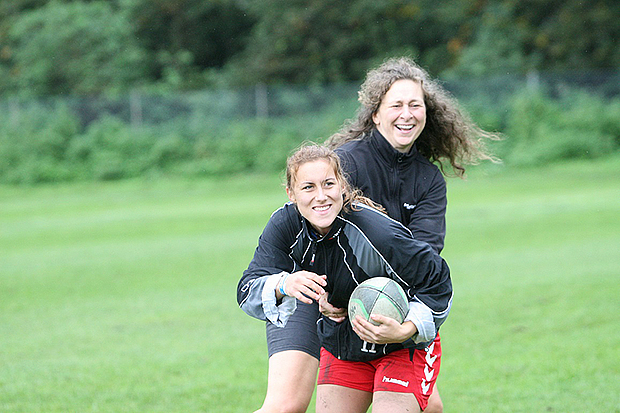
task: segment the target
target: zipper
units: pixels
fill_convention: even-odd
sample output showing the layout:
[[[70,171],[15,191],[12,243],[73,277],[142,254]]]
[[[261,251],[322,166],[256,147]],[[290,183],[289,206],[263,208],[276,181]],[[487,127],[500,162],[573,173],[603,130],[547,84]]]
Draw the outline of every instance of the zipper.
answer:
[[[400,172],[400,168],[403,161],[405,155],[399,152],[396,159],[396,163],[392,164],[393,170],[390,191],[392,195],[393,199],[398,199],[398,185]]]
[[[313,240],[311,240],[311,259],[309,264],[310,266],[314,266],[315,259],[316,255],[317,247],[317,242]]]

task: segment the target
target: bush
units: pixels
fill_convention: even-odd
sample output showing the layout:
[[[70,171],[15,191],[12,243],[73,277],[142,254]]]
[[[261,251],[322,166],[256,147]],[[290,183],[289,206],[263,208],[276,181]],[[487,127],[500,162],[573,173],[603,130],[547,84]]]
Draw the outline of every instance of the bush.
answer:
[[[513,98],[508,118],[506,131],[507,139],[502,144],[497,146],[501,157],[508,163],[523,165],[536,164],[543,162],[551,162],[574,158],[596,158],[616,150],[620,147],[620,100],[616,99],[609,104],[601,98],[578,92],[567,92],[558,99],[552,99],[543,93],[526,90]]]
[[[327,104],[318,109],[304,111],[299,108],[289,114],[271,118],[235,117],[232,109],[226,118],[222,111],[213,113],[189,105],[185,111],[175,111],[170,120],[138,125],[111,115],[102,116],[83,126],[79,114],[62,105],[47,102],[21,105],[18,117],[10,110],[0,111],[0,182],[18,184],[80,180],[113,180],[167,174],[191,176],[218,176],[251,172],[281,172],[284,168],[286,159],[294,149],[307,140],[321,142],[338,129],[346,118],[353,116],[356,105],[353,100],[331,96]],[[507,139],[493,144],[492,149],[509,165],[527,165],[551,162],[572,158],[593,158],[620,149],[620,98],[610,100],[580,92],[564,91],[556,98],[542,92],[526,89],[511,96],[501,97],[502,104],[490,104],[486,98],[478,96],[467,102],[473,116],[484,128],[503,131]]]
[[[75,117],[64,107],[60,107],[51,112],[40,106],[34,105],[23,109],[19,117],[6,116],[0,120],[0,180],[9,183],[33,183],[72,180],[74,177],[70,166],[66,164],[66,153],[78,133],[78,123]]]

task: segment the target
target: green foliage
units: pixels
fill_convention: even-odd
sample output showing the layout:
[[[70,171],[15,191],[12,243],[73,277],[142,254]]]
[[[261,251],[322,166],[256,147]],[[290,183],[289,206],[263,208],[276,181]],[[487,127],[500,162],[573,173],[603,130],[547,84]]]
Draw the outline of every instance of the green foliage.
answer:
[[[453,20],[459,29],[446,45],[452,57],[451,63],[439,69],[445,76],[449,73],[495,75],[508,72],[524,74],[532,70],[582,70],[586,68],[618,68],[620,64],[620,50],[615,46],[620,30],[620,25],[615,17],[620,13],[620,2],[609,0],[592,2],[556,0],[545,1],[527,0],[507,0],[478,2],[461,1],[449,2],[448,8],[458,17]]]
[[[10,72],[13,89],[22,94],[41,95],[73,93],[78,94],[89,94],[123,90],[131,84],[136,84],[143,75],[143,56],[141,51],[136,45],[128,22],[122,14],[115,13],[108,2],[96,1],[87,3],[77,2],[65,3],[53,1],[37,9],[20,15],[15,19],[9,31],[12,68]]]
[[[525,90],[513,98],[506,133],[508,138],[501,149],[503,158],[513,164],[535,164],[566,159],[599,157],[619,149],[620,129],[620,99],[615,99],[610,102],[582,92],[567,92],[560,99],[555,100],[538,91]]]
[[[13,119],[9,112],[0,123],[0,174],[2,181],[16,183],[30,183],[71,180],[75,178],[70,167],[64,163],[65,154],[78,130],[78,124],[76,119],[64,106],[54,111],[49,111],[36,106],[23,108],[19,119]]]
[[[264,2],[248,3],[248,7],[257,22],[253,29],[246,49],[231,61],[229,69],[234,71],[238,81],[253,84],[257,81],[268,83],[282,82],[303,83],[327,83],[362,79],[369,65],[396,53],[422,57],[424,64],[438,70],[442,65],[440,53],[432,53],[442,49],[455,29],[447,20],[452,19],[454,15],[437,13],[437,2],[423,0],[419,2],[359,0],[352,2],[336,2],[325,0],[294,2],[282,0],[273,0]],[[428,30],[440,25],[442,30]]]
[[[135,129],[115,118],[107,117],[93,123],[82,133],[77,119],[65,108],[50,112],[39,108],[22,111],[20,120],[13,121],[8,118],[0,129],[0,181],[10,183],[28,183],[53,182],[77,180],[113,180],[129,178],[168,170],[181,160],[187,160],[190,151],[188,141],[173,133],[160,137],[153,130],[145,128]],[[38,119],[32,124],[29,119]]]
[[[356,107],[354,87],[328,88],[271,88],[265,107],[266,117],[260,117],[248,102],[256,97],[250,94],[220,91],[212,93],[167,96],[159,95],[141,97],[139,122],[129,115],[131,103],[112,100],[89,101],[79,105],[72,101],[7,101],[6,110],[0,112],[0,182],[19,184],[83,180],[115,180],[146,176],[222,176],[251,172],[281,172],[289,154],[304,141],[323,141],[338,129],[346,118],[353,116]],[[620,150],[620,99],[610,99],[566,89],[554,98],[542,89],[534,89],[514,81],[495,84],[496,94],[487,82],[469,82],[470,88],[455,88],[466,108],[484,128],[503,132],[506,138],[491,147],[507,165],[529,165],[576,158],[596,158]],[[92,118],[93,112],[106,115]]]
[[[201,132],[197,133],[193,150],[194,160],[183,168],[183,172],[195,175],[227,175],[250,171],[271,172],[279,172],[284,169],[286,160],[293,150],[303,142],[309,140],[318,141],[324,139],[337,128],[339,121],[332,120],[323,113],[303,116],[299,115],[275,119],[246,119],[241,122],[235,122],[221,129],[217,134]]]
[[[527,70],[526,59],[522,52],[521,48],[515,46],[522,44],[524,36],[523,28],[515,24],[509,5],[502,2],[502,4],[489,4],[481,17],[481,25],[475,33],[475,38],[468,47],[464,48],[459,57],[459,63],[445,74],[450,75],[455,72],[462,76],[480,77],[491,74],[518,73]]]
[[[505,72],[524,74],[532,70],[617,69],[620,65],[620,49],[616,45],[620,32],[620,3],[614,0],[587,2],[576,0],[493,0],[487,1],[451,0],[447,1],[359,0],[340,2],[321,0],[291,2],[283,0],[246,1],[230,0],[207,1],[199,0],[53,0],[11,0],[0,2],[0,92],[35,95],[104,93],[133,88],[174,91],[197,90],[215,85],[231,86],[280,83],[321,84],[362,79],[366,71],[388,56],[409,55],[435,75],[445,76],[451,73],[494,75]]]
[[[614,42],[620,33],[620,25],[615,17],[620,11],[619,2],[612,0],[585,2],[576,0],[562,1],[523,1],[519,0],[474,2],[462,0],[438,2],[423,0],[412,2],[396,0],[378,2],[367,0],[349,2],[305,1],[294,3],[278,0],[248,3],[248,9],[256,19],[247,47],[231,60],[227,68],[236,80],[252,84],[256,82],[331,82],[345,80],[361,80],[366,70],[388,56],[411,55],[433,73],[444,75],[451,73],[495,75],[506,72],[524,74],[532,70],[603,68],[617,68],[620,64],[620,53]]]
[[[620,51],[616,44],[620,31],[620,26],[616,17],[620,14],[620,3],[613,0],[601,0],[594,2],[555,0],[548,2],[540,2],[533,0],[526,1],[514,1],[515,7],[514,21],[522,28],[526,36],[520,47],[528,57],[532,65],[537,68],[558,69],[606,68],[620,68]]]
[[[86,172],[86,176],[98,180],[111,180],[132,177],[144,172],[147,166],[145,159],[153,141],[143,133],[134,133],[131,128],[120,121],[112,118],[104,118],[99,122],[93,123],[76,141],[76,147],[72,148],[71,154],[73,159],[77,161],[78,167]]]
[[[208,74],[210,69],[219,69],[246,46],[247,37],[254,22],[237,2],[232,0],[205,1],[201,0],[177,0],[173,2],[166,0],[145,1],[135,0],[122,0],[122,5],[127,14],[132,29],[142,49],[147,54],[149,77],[153,82],[179,90],[200,88],[213,81]]]

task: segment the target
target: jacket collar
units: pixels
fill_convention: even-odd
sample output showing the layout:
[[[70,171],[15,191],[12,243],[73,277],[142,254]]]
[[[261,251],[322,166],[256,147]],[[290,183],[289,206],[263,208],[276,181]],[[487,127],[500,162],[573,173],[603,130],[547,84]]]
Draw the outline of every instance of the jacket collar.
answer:
[[[300,214],[300,216],[302,219],[303,230],[307,237],[312,241],[320,242],[325,241],[332,240],[338,236],[345,223],[345,222],[340,215],[337,216],[330,230],[326,235],[321,237],[318,233],[312,226],[309,221]]]
[[[370,133],[369,139],[373,148],[388,165],[393,165],[402,162],[410,163],[417,154],[417,149],[415,143],[407,154],[403,153],[396,150],[376,128]]]

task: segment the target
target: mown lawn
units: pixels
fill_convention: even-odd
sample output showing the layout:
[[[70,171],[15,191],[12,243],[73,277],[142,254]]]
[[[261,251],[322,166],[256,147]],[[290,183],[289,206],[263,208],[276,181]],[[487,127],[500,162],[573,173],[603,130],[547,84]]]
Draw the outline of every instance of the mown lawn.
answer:
[[[286,200],[279,177],[255,176],[203,181],[143,181],[16,188],[0,186],[0,412],[247,412],[260,407],[266,386],[267,362],[263,323],[246,316],[236,305],[236,283],[251,257],[259,235],[271,212]],[[473,171],[468,180],[449,179],[448,235],[444,255],[450,264],[456,294],[452,313],[441,331],[444,355],[439,383],[447,412],[620,412],[620,330],[620,157],[594,162],[575,162],[537,169]]]

